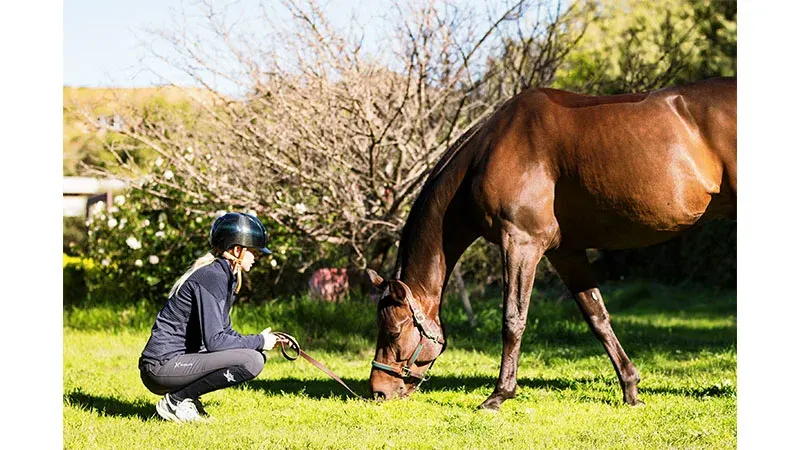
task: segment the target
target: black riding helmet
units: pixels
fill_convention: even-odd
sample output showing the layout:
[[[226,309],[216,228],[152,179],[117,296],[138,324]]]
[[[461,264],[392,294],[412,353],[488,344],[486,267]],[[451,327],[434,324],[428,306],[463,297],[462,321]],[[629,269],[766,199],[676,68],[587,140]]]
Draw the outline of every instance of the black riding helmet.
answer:
[[[271,254],[271,251],[266,248],[267,238],[266,230],[260,220],[254,216],[247,214],[231,212],[218,217],[214,222],[211,229],[210,239],[210,243],[213,248],[220,250],[227,250],[236,245],[248,248],[255,248],[266,254]]]

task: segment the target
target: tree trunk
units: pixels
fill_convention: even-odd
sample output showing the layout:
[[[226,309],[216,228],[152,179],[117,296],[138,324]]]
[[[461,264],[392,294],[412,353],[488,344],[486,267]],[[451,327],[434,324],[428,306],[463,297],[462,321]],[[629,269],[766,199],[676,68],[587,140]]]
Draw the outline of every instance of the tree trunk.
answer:
[[[468,292],[467,291],[460,269],[460,262],[456,264],[453,270],[453,276],[456,282],[456,285],[469,320],[470,326],[475,327],[476,325],[476,321],[472,310]]]

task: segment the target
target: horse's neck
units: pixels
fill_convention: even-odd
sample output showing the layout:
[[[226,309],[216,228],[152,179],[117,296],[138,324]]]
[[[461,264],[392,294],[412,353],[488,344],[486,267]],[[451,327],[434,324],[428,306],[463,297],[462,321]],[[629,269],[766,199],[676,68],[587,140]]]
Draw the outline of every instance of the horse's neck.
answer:
[[[445,284],[459,257],[474,239],[473,234],[464,228],[463,215],[460,210],[464,207],[464,193],[459,191],[459,187],[464,183],[471,157],[476,149],[470,146],[453,157],[450,161],[425,188],[413,205],[402,236],[399,249],[400,253],[398,278],[409,286],[416,297],[432,311],[438,309]]]

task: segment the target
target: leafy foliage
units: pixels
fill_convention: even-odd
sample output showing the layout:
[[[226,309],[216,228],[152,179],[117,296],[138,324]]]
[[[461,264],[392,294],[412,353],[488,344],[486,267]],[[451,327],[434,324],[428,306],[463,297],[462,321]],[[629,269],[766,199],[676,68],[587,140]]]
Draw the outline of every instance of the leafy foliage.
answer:
[[[584,36],[557,72],[553,86],[588,94],[617,94],[655,89],[717,76],[736,76],[736,3],[705,0],[607,0],[593,3],[594,7],[583,9],[583,19],[589,23]]]

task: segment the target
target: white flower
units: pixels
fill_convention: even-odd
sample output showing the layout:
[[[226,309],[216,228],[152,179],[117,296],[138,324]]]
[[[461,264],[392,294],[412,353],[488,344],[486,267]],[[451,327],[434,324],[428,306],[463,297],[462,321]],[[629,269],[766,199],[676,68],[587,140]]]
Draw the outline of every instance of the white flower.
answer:
[[[159,230],[163,230],[164,229],[165,225],[163,222],[159,222]]]
[[[155,233],[155,236],[160,238],[164,238],[165,236],[165,235],[164,231],[159,231]]]
[[[109,228],[113,228],[118,225],[118,221],[114,218],[113,217],[108,220],[107,224]]]
[[[118,195],[114,197],[114,204],[122,206],[125,202],[125,196],[123,195]]]
[[[203,218],[199,216],[194,220],[198,223],[201,223],[203,220]]]
[[[143,263],[141,259],[136,259],[134,263],[135,266],[140,267],[144,264]]]
[[[150,255],[148,258],[149,263],[154,265],[157,264],[158,264],[159,260],[158,256],[154,255]]]
[[[186,150],[188,154],[193,152],[193,148],[192,146],[188,146]]]
[[[110,264],[110,260],[107,258],[106,258],[102,260],[101,263],[104,266],[108,266]]]
[[[160,158],[160,157],[156,159],[155,164],[158,167],[160,167],[163,163],[164,162],[162,158]]]
[[[90,217],[98,214],[102,214],[105,208],[105,203],[102,201],[98,201],[91,206],[90,211]]]
[[[277,261],[274,259],[273,258],[270,262],[270,266],[274,268],[275,267],[277,266]]]
[[[126,240],[126,244],[132,249],[135,250],[140,249],[142,245],[141,244],[135,237],[131,236]]]
[[[294,205],[294,207],[295,211],[299,214],[303,214],[307,212],[307,207],[302,203],[298,203]]]
[[[142,226],[147,227],[150,225],[150,221],[147,219],[146,219],[142,222]]]
[[[127,223],[127,219],[125,218],[121,218],[119,222],[119,227],[120,229],[124,228],[124,227]]]
[[[163,175],[166,180],[169,180],[173,178],[174,177],[174,173],[170,170],[166,170]]]

